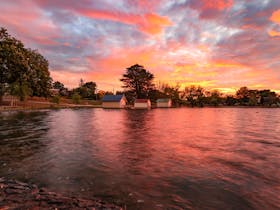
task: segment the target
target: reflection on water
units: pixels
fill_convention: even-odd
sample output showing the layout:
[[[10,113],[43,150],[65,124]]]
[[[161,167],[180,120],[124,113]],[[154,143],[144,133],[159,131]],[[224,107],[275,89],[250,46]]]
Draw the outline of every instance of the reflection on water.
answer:
[[[85,197],[97,196],[108,201],[126,205],[128,209],[275,209],[280,208],[280,109],[232,109],[228,108],[214,109],[209,108],[197,109],[176,109],[134,110],[113,110],[91,109],[26,112],[4,112],[0,114],[0,176],[9,177],[31,182],[48,188],[52,190]]]

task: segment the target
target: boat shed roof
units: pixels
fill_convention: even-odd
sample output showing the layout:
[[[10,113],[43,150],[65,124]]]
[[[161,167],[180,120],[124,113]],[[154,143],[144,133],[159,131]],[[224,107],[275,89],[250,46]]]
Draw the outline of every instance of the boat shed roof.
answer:
[[[172,99],[168,98],[160,98],[162,99],[157,99],[157,102],[168,102]]]
[[[104,102],[120,102],[121,100],[124,96],[125,95],[104,95],[103,99],[101,100]]]

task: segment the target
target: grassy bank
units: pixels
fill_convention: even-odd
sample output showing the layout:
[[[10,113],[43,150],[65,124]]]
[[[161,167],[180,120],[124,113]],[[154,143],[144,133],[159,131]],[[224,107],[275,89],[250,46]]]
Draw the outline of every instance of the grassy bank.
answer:
[[[12,105],[14,106],[9,105],[11,104],[10,102],[6,102],[1,105],[0,106],[0,111],[22,110],[28,110],[47,109],[51,109],[70,108],[101,108],[101,103],[100,101],[88,100],[80,100],[79,104],[75,104],[70,100],[72,99],[61,98],[59,102],[59,103],[52,102],[52,100],[38,97],[31,97],[26,100],[22,102],[21,101],[17,101]]]

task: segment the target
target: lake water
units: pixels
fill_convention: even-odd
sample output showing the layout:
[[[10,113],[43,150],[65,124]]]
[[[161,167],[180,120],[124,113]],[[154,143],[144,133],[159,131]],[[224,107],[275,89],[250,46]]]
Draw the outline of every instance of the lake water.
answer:
[[[22,181],[30,182],[57,192],[89,198],[93,196],[124,206],[128,209],[280,209],[280,109],[236,108],[179,108],[171,109],[136,110],[69,109],[20,112],[0,112],[0,177],[15,178]]]

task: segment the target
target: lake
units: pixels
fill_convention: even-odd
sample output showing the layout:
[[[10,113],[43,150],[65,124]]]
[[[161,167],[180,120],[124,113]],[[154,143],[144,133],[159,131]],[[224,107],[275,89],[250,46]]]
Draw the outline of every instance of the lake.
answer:
[[[128,209],[280,209],[280,109],[252,108],[179,108],[175,109],[129,110],[79,109],[71,109],[13,112],[0,112],[0,177],[15,178],[22,181],[30,182],[57,192],[89,198],[95,197],[124,206]]]

